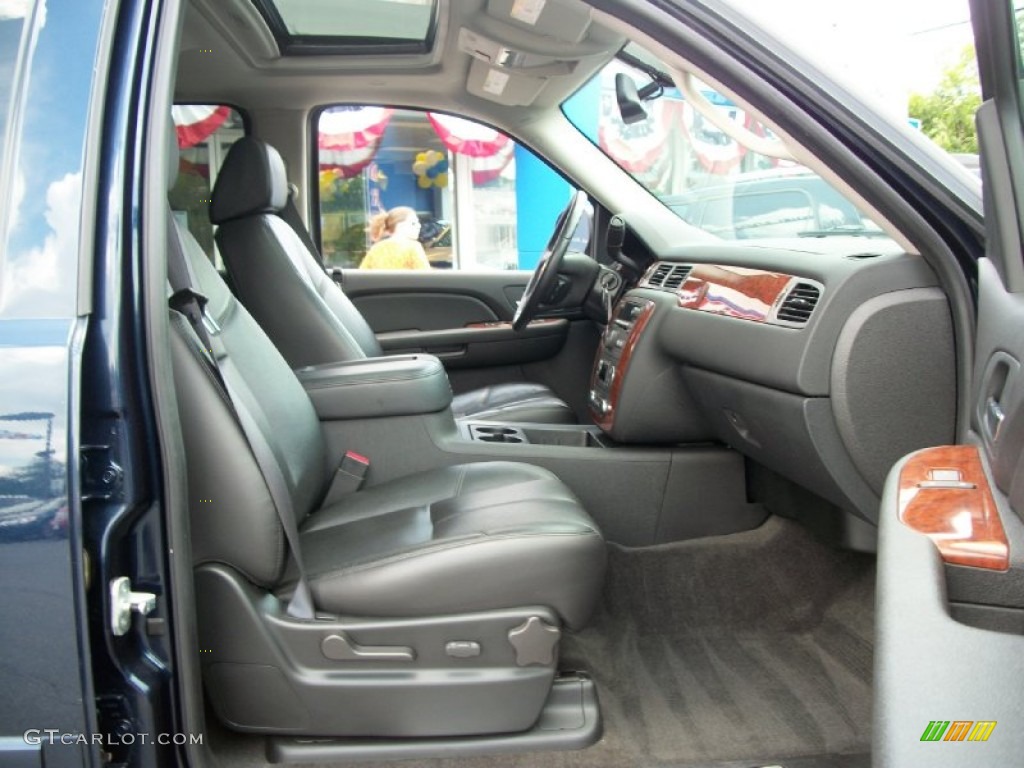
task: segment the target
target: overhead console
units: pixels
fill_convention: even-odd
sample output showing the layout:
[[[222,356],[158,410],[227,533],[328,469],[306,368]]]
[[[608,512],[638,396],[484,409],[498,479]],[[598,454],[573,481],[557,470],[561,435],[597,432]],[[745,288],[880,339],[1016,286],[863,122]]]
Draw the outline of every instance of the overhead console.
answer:
[[[564,98],[588,73],[598,70],[625,41],[620,36],[592,23],[590,7],[574,0],[546,0],[542,2],[523,2],[519,0],[488,0],[485,11],[474,18],[471,25],[457,30],[457,46],[472,59],[465,89],[474,96],[510,106],[532,104],[546,91],[562,89]]]

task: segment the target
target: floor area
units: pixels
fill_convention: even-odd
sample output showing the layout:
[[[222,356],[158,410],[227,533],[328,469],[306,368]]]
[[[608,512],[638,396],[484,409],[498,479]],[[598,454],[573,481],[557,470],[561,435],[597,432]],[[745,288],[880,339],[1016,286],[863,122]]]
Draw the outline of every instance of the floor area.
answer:
[[[415,765],[433,768],[614,768],[625,766],[669,766],[739,768],[779,764],[787,768],[858,768],[869,765],[874,581],[874,557],[826,548],[798,524],[771,517],[760,529],[738,534],[638,549],[611,546],[608,581],[603,603],[589,628],[563,641],[562,668],[588,670],[597,683],[604,720],[604,738],[588,750],[474,758],[448,758],[399,763],[358,763],[361,767]],[[211,736],[222,767],[265,766],[262,739],[215,731]]]

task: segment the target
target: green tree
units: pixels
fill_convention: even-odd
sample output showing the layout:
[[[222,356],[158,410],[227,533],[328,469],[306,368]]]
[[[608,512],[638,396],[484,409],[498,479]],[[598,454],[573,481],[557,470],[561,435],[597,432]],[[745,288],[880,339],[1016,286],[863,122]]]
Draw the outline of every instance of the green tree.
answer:
[[[922,131],[940,146],[951,153],[978,153],[978,147],[975,124],[975,113],[981,104],[980,85],[976,58],[973,46],[966,46],[955,63],[944,71],[942,78],[933,92],[926,95],[912,93],[909,103],[909,115],[920,119]]]

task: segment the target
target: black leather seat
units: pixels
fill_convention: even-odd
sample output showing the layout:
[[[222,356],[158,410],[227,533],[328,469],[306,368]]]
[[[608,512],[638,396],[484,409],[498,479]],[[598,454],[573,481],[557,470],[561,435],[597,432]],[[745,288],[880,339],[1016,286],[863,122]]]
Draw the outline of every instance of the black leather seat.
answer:
[[[443,467],[378,484],[351,493],[321,507],[340,457],[329,457],[317,412],[290,366],[229,290],[190,234],[179,227],[180,238],[216,335],[217,367],[183,315],[171,311],[171,353],[187,460],[201,658],[208,694],[221,719],[236,730],[313,735],[428,736],[502,732],[528,728],[536,720],[554,679],[560,627],[579,628],[586,622],[602,585],[606,553],[600,532],[568,488],[546,469],[512,462],[487,462]],[[298,579],[268,481],[236,413],[243,408],[267,440],[286,483],[317,614],[315,621],[287,616],[284,601]],[[234,395],[234,405],[218,379],[218,368]]]
[[[217,177],[209,217],[218,227],[216,240],[238,296],[293,368],[380,356],[384,352],[364,317],[322,268],[292,228],[279,215],[287,204],[288,190],[285,167],[277,150],[256,138],[246,137],[233,144]],[[452,405],[453,415],[481,420],[556,423],[575,423],[573,410],[544,385],[533,383],[497,384],[455,396]]]
[[[309,516],[301,528],[302,547],[316,604],[327,611],[373,616],[426,616],[538,604],[552,606],[569,629],[581,629],[589,615],[603,570],[604,551],[597,530],[570,491],[546,469],[520,463],[489,462],[449,467],[415,475],[365,490]]]

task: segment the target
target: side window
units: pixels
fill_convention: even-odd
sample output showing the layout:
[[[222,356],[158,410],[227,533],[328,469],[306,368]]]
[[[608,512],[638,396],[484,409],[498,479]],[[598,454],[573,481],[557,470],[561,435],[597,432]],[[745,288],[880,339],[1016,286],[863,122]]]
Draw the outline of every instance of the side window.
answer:
[[[241,115],[230,107],[222,105],[174,105],[172,112],[180,152],[179,171],[176,183],[169,196],[171,206],[174,212],[188,227],[206,253],[220,269],[222,264],[214,242],[214,231],[208,215],[211,193],[218,172],[231,145],[245,134],[244,122]]]
[[[569,184],[531,152],[492,128],[458,117],[422,111],[363,106],[335,106],[321,111],[317,127],[321,251],[328,265],[349,268],[422,268],[475,270],[531,269],[536,266],[557,217],[569,197]]]

